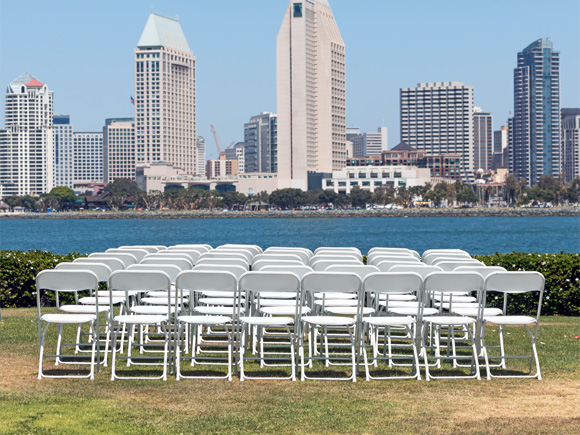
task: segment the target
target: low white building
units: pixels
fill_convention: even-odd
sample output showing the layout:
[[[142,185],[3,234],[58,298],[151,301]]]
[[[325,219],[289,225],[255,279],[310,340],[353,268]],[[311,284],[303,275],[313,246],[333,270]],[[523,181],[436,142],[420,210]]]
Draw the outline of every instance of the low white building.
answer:
[[[396,188],[404,186],[410,187],[415,186],[421,186],[431,182],[430,172],[430,168],[420,168],[413,166],[366,166],[364,167],[348,167],[332,173],[332,178],[327,179],[323,179],[322,184],[323,189],[328,190],[333,190],[337,193],[343,193],[350,194],[351,190],[356,186],[369,191],[373,192],[382,186],[390,186]]]

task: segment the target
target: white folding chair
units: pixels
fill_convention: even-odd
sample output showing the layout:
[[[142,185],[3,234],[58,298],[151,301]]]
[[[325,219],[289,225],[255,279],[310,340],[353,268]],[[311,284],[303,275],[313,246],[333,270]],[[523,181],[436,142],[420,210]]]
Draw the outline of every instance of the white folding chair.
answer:
[[[73,261],[74,264],[81,263],[86,263],[95,264],[95,263],[107,265],[111,270],[112,273],[118,270],[123,270],[126,268],[125,263],[121,260],[117,258],[109,257],[102,257],[98,258],[92,257],[91,258],[85,257],[81,257],[74,260]]]
[[[352,259],[350,260],[320,260],[316,261],[310,265],[314,271],[325,271],[329,266],[338,265],[362,265],[362,262]]]
[[[287,267],[294,266],[303,266],[305,265],[300,259],[292,260],[266,259],[266,258],[254,262],[252,266],[252,271],[257,271],[261,270],[266,267],[271,266],[289,266]]]
[[[249,264],[245,259],[241,258],[201,258],[196,262],[196,266],[203,265],[234,265],[242,267],[246,270],[249,270]]]
[[[137,260],[137,262],[141,261],[144,257],[150,253],[149,251],[143,248],[133,248],[129,249],[129,248],[124,249],[116,248],[110,248],[105,251],[105,253],[115,253],[113,254],[121,253],[125,253],[132,254]]]
[[[139,264],[162,264],[173,265],[178,267],[182,270],[190,270],[193,268],[193,264],[189,259],[169,256],[161,256],[159,257],[148,257],[143,259]]]
[[[123,253],[109,252],[107,253],[91,253],[87,258],[116,258],[122,261],[126,267],[129,265],[138,263],[137,257],[130,253]]]
[[[253,263],[263,260],[282,261],[290,261],[299,262],[303,264],[308,264],[308,259],[306,254],[297,252],[295,253],[264,253],[256,255],[253,259]]]
[[[368,256],[384,254],[390,255],[395,254],[410,254],[420,259],[420,254],[416,251],[410,249],[404,248],[399,248],[377,247],[372,247],[368,252]]]
[[[483,345],[486,365],[487,379],[498,378],[535,378],[542,380],[536,344],[539,328],[539,323],[545,280],[543,275],[539,272],[517,271],[510,272],[496,272],[487,276],[484,286],[484,305],[487,293],[498,293],[503,295],[503,314],[499,316],[483,316],[483,325],[482,329]],[[490,356],[488,350],[492,346],[486,346],[485,337],[486,326],[489,322],[500,326],[500,338],[503,333],[503,329],[507,326],[523,326],[529,335],[531,340],[532,354],[528,356],[507,356],[503,347],[499,356],[492,356],[491,358],[500,360],[500,367],[507,369],[505,362],[509,359],[530,359],[529,371],[527,375],[499,374],[491,374]],[[537,307],[535,317],[524,314],[508,314],[508,295],[531,293],[538,292]],[[535,375],[532,373],[534,362],[536,369]],[[534,327],[533,333],[530,327]]]
[[[95,368],[100,368],[100,348],[99,329],[100,331],[98,304],[95,305],[92,313],[75,314],[69,313],[41,314],[41,291],[54,291],[58,310],[59,304],[58,293],[63,292],[75,292],[88,290],[97,294],[98,286],[98,277],[93,272],[86,270],[46,270],[39,273],[36,278],[37,298],[37,316],[39,340],[39,368],[38,379],[47,378],[83,378],[94,379]],[[87,324],[92,334],[90,359],[88,363],[84,355],[73,355],[73,360],[68,360],[71,356],[62,354],[62,339],[63,327],[67,324]],[[52,375],[45,374],[43,370],[43,361],[44,357],[51,357],[56,359],[55,365],[64,364],[90,364],[88,375],[68,375],[64,374]],[[51,324],[57,325],[58,330],[57,349],[54,355],[44,355],[44,347],[47,330]],[[70,343],[76,348],[79,343]]]
[[[367,264],[375,265],[376,266],[382,262],[387,261],[395,262],[400,263],[418,263],[421,261],[412,255],[394,255],[378,254],[368,259],[367,257]]]

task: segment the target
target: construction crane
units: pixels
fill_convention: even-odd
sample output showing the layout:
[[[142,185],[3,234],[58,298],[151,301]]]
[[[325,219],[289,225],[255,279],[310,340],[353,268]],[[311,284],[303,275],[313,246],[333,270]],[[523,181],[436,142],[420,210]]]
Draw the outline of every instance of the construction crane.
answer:
[[[235,141],[234,141],[229,145],[228,145],[224,151],[222,151],[220,145],[217,135],[217,133],[212,123],[210,126],[212,131],[218,152],[220,157],[223,156],[225,156],[225,152],[226,150],[231,148],[235,143]]]

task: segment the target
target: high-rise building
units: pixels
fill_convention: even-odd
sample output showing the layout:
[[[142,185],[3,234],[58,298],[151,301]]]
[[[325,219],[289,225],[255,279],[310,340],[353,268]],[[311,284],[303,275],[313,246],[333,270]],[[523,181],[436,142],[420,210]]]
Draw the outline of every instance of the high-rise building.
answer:
[[[494,170],[501,168],[509,168],[509,155],[507,155],[508,146],[509,126],[501,126],[500,130],[494,131],[494,143],[493,150],[492,165],[491,169]]]
[[[512,172],[519,178],[525,178],[529,185],[535,185],[541,176],[546,175],[558,177],[561,171],[560,106],[559,53],[553,50],[551,38],[542,38],[532,43],[517,55],[517,66],[514,70],[514,122],[512,158]]]
[[[309,174],[328,174],[345,166],[346,108],[345,46],[327,0],[291,0],[277,36],[277,92],[278,136],[278,179],[280,187],[308,188]]]
[[[3,196],[49,193],[53,186],[54,152],[53,109],[54,93],[48,89],[47,85],[26,72],[10,83],[7,89],[5,99],[5,129],[0,130],[0,190]]]
[[[112,118],[106,120],[103,129],[103,150],[104,172],[104,183],[110,183],[118,178],[123,178],[135,180],[136,172],[135,145],[135,131],[133,118]]]
[[[66,186],[72,188],[77,181],[102,183],[104,178],[103,169],[103,132],[74,132],[69,115],[53,115],[54,141],[54,186]]]
[[[267,112],[263,112],[262,114],[251,117],[249,122],[244,125],[245,159],[245,173],[260,172],[277,172],[277,115]]]
[[[245,174],[245,160],[246,142],[238,142],[232,147],[225,149],[225,156],[227,160],[238,160],[238,174]]]
[[[480,107],[475,107],[473,116],[474,130],[473,138],[474,150],[474,170],[482,169],[486,170],[491,169],[493,152],[493,119],[491,113],[483,112]]]
[[[561,111],[562,141],[562,155],[563,165],[562,169],[565,174],[565,179],[568,183],[580,175],[580,108],[563,108]]]
[[[357,158],[369,156],[380,156],[382,152],[388,150],[387,127],[380,127],[376,133],[367,133],[351,136],[351,140],[353,144],[353,157]]]
[[[205,158],[206,142],[204,137],[200,136],[198,136],[196,141],[197,145],[198,170],[197,170],[196,174],[204,174],[205,172],[205,164],[206,166]]]
[[[430,155],[451,154],[461,154],[461,178],[471,182],[474,178],[473,137],[473,87],[460,82],[439,82],[437,83],[419,83],[416,88],[404,88],[400,90],[400,124],[401,140],[414,148],[427,151]]]
[[[163,161],[181,168],[189,174],[199,174],[200,166],[202,161],[197,144],[196,123],[196,88],[195,59],[190,49],[182,29],[178,21],[151,12],[134,54],[135,66],[135,119],[136,165],[145,164]]]

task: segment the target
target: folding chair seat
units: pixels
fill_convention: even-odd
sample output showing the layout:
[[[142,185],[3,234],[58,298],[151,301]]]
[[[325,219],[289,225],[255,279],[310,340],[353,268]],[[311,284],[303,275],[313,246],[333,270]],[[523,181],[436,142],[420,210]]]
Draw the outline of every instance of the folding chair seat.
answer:
[[[378,315],[378,304],[381,299],[390,299],[389,296],[405,294],[413,294],[418,301],[424,301],[423,292],[423,278],[416,272],[383,272],[370,274],[364,279],[361,299],[359,305],[359,315],[362,319],[359,337],[363,352],[366,380],[375,379],[421,379],[418,355],[418,334],[416,329],[420,329],[423,307],[422,303],[416,304],[414,313],[407,315]],[[371,376],[370,371],[371,364],[377,367],[380,360],[386,360],[390,369],[394,366],[409,365],[413,368],[411,375],[395,376]],[[364,311],[364,300],[374,300],[377,315],[371,317],[363,316]],[[370,362],[367,353],[367,346],[364,335],[368,331],[369,344],[372,348],[372,358]],[[398,349],[411,348],[412,354],[393,353],[394,345]],[[410,361],[410,364],[394,364],[398,360]],[[380,341],[382,337],[384,351],[380,352]],[[383,333],[381,337],[380,333],[381,329]]]
[[[177,278],[176,284],[178,292],[177,296],[182,302],[176,305],[183,306],[186,297],[193,299],[195,293],[213,292],[223,294],[230,294],[234,300],[233,306],[223,314],[210,315],[196,310],[192,313],[181,312],[177,317],[175,328],[177,332],[176,347],[176,379],[197,379],[201,378],[220,379],[232,380],[232,373],[234,345],[233,336],[234,320],[236,313],[235,300],[237,293],[238,279],[232,272],[204,270],[198,269],[181,273]],[[200,365],[224,365],[228,368],[226,374],[222,376],[205,375],[188,375],[183,373],[181,364],[183,360],[190,360],[191,366]],[[222,339],[215,340],[203,339],[204,328],[209,335],[211,328],[224,328],[224,333],[218,332],[217,335],[226,335],[225,343]],[[227,360],[223,361],[219,359],[219,354],[226,345]],[[191,335],[186,333],[189,328],[193,329]],[[191,356],[186,356],[189,347],[191,351]],[[191,336],[192,343],[188,343],[189,336]]]
[[[287,272],[268,272],[261,271],[245,273],[240,279],[239,284],[240,294],[245,294],[246,308],[245,314],[240,317],[241,336],[239,357],[240,361],[240,380],[251,379],[289,379],[294,381],[296,377],[296,357],[295,353],[296,337],[299,332],[299,320],[301,315],[300,280],[298,276]],[[265,292],[287,292],[295,300],[294,315],[264,317],[260,312],[253,312],[248,309],[255,305],[255,299]],[[287,377],[251,376],[246,375],[245,363],[250,360],[258,362],[261,368],[265,366],[278,366],[289,365],[292,373]],[[273,351],[266,350],[262,332],[266,328],[284,330],[288,341],[284,343],[280,342],[276,344],[276,350],[285,344],[290,347],[289,352],[283,352],[279,350]],[[246,345],[249,343],[251,337],[259,341],[256,346],[258,350],[256,357],[246,357]]]
[[[481,314],[475,318],[465,316],[443,315],[427,315],[423,316],[422,349],[426,371],[426,379],[473,378],[480,380],[478,354],[479,326],[481,322]],[[424,290],[429,301],[435,299],[435,294],[439,294],[441,299],[446,295],[463,294],[475,291],[477,300],[481,300],[480,294],[483,290],[483,277],[475,272],[433,272],[425,277],[424,284]],[[447,376],[435,376],[430,373],[428,358],[434,359],[438,368],[441,368],[441,360],[451,360],[456,368],[459,360],[470,360],[471,373],[467,375]],[[432,358],[428,354],[426,327],[432,327],[434,331],[432,347],[436,353]],[[447,355],[441,356],[441,328],[447,328]],[[455,327],[461,327],[465,335],[459,338],[455,336]],[[469,351],[471,355],[458,354],[457,350],[464,351]],[[464,347],[460,344],[464,342],[468,342]]]
[[[90,290],[96,294],[98,287],[98,278],[96,274],[88,270],[46,270],[39,273],[36,278],[37,298],[37,316],[39,340],[39,368],[38,379],[47,378],[83,378],[94,379],[95,368],[99,368],[101,363],[100,354],[100,339],[99,334],[100,328],[98,303],[93,308],[92,313],[67,313],[41,314],[41,294],[42,290],[55,292],[58,310],[58,293],[63,292],[74,292]],[[80,325],[84,324],[88,325],[91,334],[90,355],[62,355],[62,339],[63,327],[68,324]],[[43,361],[45,357],[55,358],[55,365],[64,364],[86,364],[90,366],[88,375],[68,375],[64,374],[50,375],[43,372]],[[51,324],[57,325],[58,336],[55,355],[44,355],[44,348],[47,331]],[[76,350],[80,343],[65,343],[74,346]],[[73,361],[66,361],[62,358],[74,357]],[[87,357],[91,359],[87,362]]]
[[[513,271],[511,272],[495,272],[487,276],[484,286],[484,305],[488,293],[495,293],[503,295],[503,314],[499,316],[483,316],[482,336],[486,367],[487,379],[498,378],[533,378],[542,379],[536,344],[539,328],[539,322],[545,282],[544,276],[540,272]],[[511,356],[506,355],[502,337],[505,326],[523,326],[530,337],[532,354],[528,356]],[[526,314],[508,314],[507,310],[508,304],[508,295],[539,292],[536,312],[534,317]],[[506,360],[513,359],[530,359],[528,375],[501,374],[491,374],[490,358],[499,359],[500,363],[495,366],[507,370]],[[500,329],[501,351],[500,356],[490,356],[488,350],[493,346],[487,346],[485,334],[488,322],[497,325]],[[535,362],[536,373],[531,373]],[[532,333],[531,327],[535,327]]]
[[[301,369],[301,380],[309,379],[330,380],[350,380],[356,383],[356,344],[355,333],[357,321],[354,317],[346,316],[327,315],[323,311],[321,315],[302,316],[299,352]],[[360,293],[362,281],[357,274],[344,272],[313,272],[302,276],[302,304],[307,300],[314,300],[314,294],[324,294],[325,298],[334,293]],[[325,360],[325,366],[329,368],[331,361],[333,365],[346,364],[351,365],[351,374],[345,378],[331,378],[308,376],[306,372],[306,365],[312,367],[315,360]],[[343,330],[347,331],[348,343],[340,342],[329,342],[328,337],[328,331],[329,327],[332,331]],[[315,330],[320,330],[322,347],[319,357],[315,351]],[[343,349],[346,347],[350,349],[350,356],[335,352],[330,353],[331,349]],[[305,339],[308,335],[308,356],[305,355]]]
[[[113,332],[112,355],[112,365],[111,380],[120,379],[167,379],[171,326],[171,279],[167,273],[160,271],[138,270],[115,271],[111,276],[109,282],[110,291],[122,290],[127,293],[135,291],[146,293],[150,291],[167,291],[167,312],[163,314],[130,314],[114,316],[112,327]],[[152,327],[161,333],[160,356],[154,356],[132,355],[134,345],[134,334],[130,333],[127,347],[128,351],[126,356],[117,356],[117,350],[116,343],[119,332],[124,331],[126,326],[133,328]],[[125,376],[117,374],[116,363],[117,358],[127,360],[127,366],[136,365],[161,365],[162,371],[161,376]],[[142,349],[144,344],[140,341],[136,346]]]

